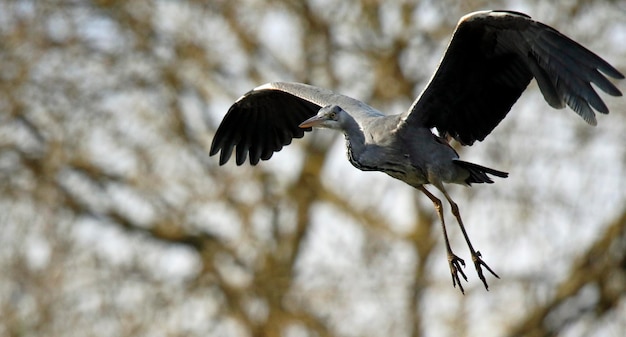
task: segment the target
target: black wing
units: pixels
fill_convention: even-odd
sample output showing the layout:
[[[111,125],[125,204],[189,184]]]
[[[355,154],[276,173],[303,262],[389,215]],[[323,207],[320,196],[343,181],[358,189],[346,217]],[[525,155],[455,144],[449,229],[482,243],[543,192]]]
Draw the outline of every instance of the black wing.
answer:
[[[297,127],[301,122],[315,115],[321,106],[315,103],[274,87],[270,84],[255,89],[247,93],[235,102],[230,108],[217,130],[211,145],[210,155],[214,155],[221,150],[219,164],[223,165],[229,160],[234,148],[236,148],[236,165],[242,165],[249,153],[251,165],[256,165],[260,159],[267,160],[276,152],[281,150],[284,145],[290,144],[293,138],[300,138],[304,136],[305,131],[311,131],[311,128],[304,129]]]
[[[595,54],[547,25],[534,21],[524,14],[507,11],[485,11],[468,14],[461,19],[444,56],[435,74],[426,88],[404,117],[407,123],[431,128],[436,127],[441,135],[451,136],[463,144],[470,145],[477,140],[482,141],[502,120],[534,77],[546,101],[554,108],[563,108],[566,104],[590,124],[596,125],[594,109],[601,113],[608,113],[608,108],[592,87],[591,83],[610,95],[620,96],[621,92],[602,74],[618,79],[625,78],[619,71]]]
[[[230,108],[217,130],[211,145],[210,155],[214,155],[221,151],[219,165],[225,164],[230,158],[234,148],[236,155],[236,165],[242,165],[248,156],[252,165],[256,165],[260,159],[267,160],[276,152],[281,150],[283,146],[290,144],[293,138],[302,138],[306,130],[311,132],[311,128],[299,129],[299,124],[316,114],[324,106],[331,104],[339,105],[358,121],[364,117],[375,115],[381,115],[381,113],[362,102],[346,96],[335,93],[329,90],[300,83],[276,82],[262,85],[247,93],[236,101]]]

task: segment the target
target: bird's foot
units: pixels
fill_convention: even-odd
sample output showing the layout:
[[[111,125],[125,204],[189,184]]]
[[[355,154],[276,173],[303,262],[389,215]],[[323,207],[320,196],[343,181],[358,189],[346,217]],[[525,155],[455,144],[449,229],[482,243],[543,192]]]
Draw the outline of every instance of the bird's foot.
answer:
[[[488,285],[486,281],[486,279],[483,273],[482,267],[484,266],[491,274],[497,278],[501,278],[482,260],[481,255],[482,254],[478,251],[474,252],[476,253],[472,253],[472,259],[479,277],[483,283],[487,291],[488,289],[489,291]]]
[[[454,288],[458,284],[460,290],[464,295],[464,289],[462,285],[459,277],[459,273],[467,283],[468,279],[467,278],[461,267],[465,267],[465,263],[463,259],[460,258],[454,254],[450,251],[448,254],[448,260],[452,278]]]

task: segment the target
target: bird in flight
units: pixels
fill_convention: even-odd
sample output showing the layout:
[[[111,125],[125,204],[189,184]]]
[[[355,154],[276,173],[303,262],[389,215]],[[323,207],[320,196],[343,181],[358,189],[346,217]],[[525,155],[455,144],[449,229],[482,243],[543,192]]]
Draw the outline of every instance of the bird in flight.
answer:
[[[232,105],[217,130],[210,148],[210,156],[219,153],[220,166],[228,162],[234,150],[237,165],[243,164],[247,157],[253,166],[261,160],[268,160],[273,154],[314,128],[328,128],[340,131],[345,135],[348,159],[353,166],[363,171],[381,171],[418,189],[433,202],[442,226],[453,285],[465,293],[460,278],[467,279],[463,269],[466,263],[453,252],[447,235],[442,202],[425,187],[430,185],[439,190],[448,202],[466,241],[477,273],[487,290],[488,286],[482,267],[493,275],[500,278],[483,260],[480,252],[474,248],[466,231],[457,205],[446,190],[445,184],[493,183],[491,176],[506,178],[508,173],[461,160],[449,143],[452,138],[466,146],[484,140],[506,115],[534,77],[547,104],[559,110],[567,105],[591,125],[596,125],[595,111],[606,115],[609,110],[592,85],[612,96],[622,96],[620,92],[608,78],[624,79],[619,71],[594,53],[552,28],[522,13],[492,10],[470,13],[460,19],[438,68],[423,91],[406,112],[395,115],[386,115],[361,101],[321,88],[299,83],[275,82],[262,85],[245,94]]]

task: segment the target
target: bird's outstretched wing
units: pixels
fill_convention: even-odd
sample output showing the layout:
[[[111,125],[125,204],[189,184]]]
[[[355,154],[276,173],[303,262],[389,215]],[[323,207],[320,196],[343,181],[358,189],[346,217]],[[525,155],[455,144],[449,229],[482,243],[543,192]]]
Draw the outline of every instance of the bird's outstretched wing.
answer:
[[[608,108],[592,87],[591,83],[609,95],[620,96],[621,92],[605,77],[624,78],[621,73],[594,53],[550,27],[520,13],[508,11],[485,11],[468,14],[462,18],[457,26],[446,52],[430,82],[403,118],[409,124],[437,128],[440,134],[453,137],[463,144],[470,145],[477,140],[482,141],[502,120],[534,77],[546,101],[554,108],[563,108],[566,104],[590,124],[596,125],[594,109],[601,113],[608,113]]]
[[[337,94],[329,90],[300,83],[275,82],[265,84],[250,91],[237,100],[230,108],[217,130],[210,149],[210,155],[214,155],[221,151],[219,163],[222,165],[229,161],[234,148],[236,155],[236,165],[242,165],[248,156],[252,165],[256,165],[260,159],[267,160],[276,152],[281,150],[283,146],[290,144],[293,138],[302,138],[306,130],[311,132],[311,128],[301,129],[298,125],[318,112],[320,108],[330,104],[337,104],[352,115],[374,114],[378,113],[374,109],[359,101],[343,95]]]

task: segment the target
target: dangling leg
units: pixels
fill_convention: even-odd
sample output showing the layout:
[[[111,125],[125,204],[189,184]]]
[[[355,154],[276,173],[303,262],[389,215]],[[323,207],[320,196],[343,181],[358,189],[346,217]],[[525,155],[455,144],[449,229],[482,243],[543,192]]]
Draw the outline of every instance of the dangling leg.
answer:
[[[423,193],[432,201],[434,205],[442,225],[445,242],[448,258],[449,265],[451,273],[454,288],[458,284],[460,290],[464,295],[464,289],[462,285],[459,276],[459,272],[466,282],[468,280],[466,276],[461,268],[461,266],[465,267],[465,263],[464,260],[455,255],[452,250],[449,241],[448,237],[443,213],[443,209],[442,202],[431,193],[422,186],[416,188]]]
[[[480,251],[475,251],[471,243],[468,235],[464,227],[460,214],[458,206],[451,198],[447,192],[442,186],[437,186],[442,192],[451,206],[451,210],[453,214],[456,218],[471,253],[472,259],[479,277],[488,291],[489,288],[482,270],[482,265],[493,275],[497,278],[499,278],[499,276],[482,260]]]

